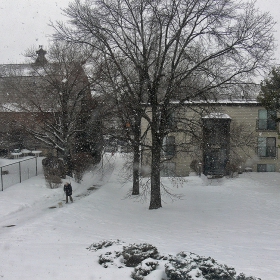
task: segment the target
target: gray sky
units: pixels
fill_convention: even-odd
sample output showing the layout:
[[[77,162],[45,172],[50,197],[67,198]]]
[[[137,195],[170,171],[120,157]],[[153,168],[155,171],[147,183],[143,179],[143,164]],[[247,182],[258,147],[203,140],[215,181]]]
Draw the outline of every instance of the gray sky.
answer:
[[[22,63],[25,59],[23,55],[27,49],[33,46],[38,47],[42,45],[46,47],[49,43],[49,35],[53,32],[51,27],[48,26],[50,20],[54,21],[63,19],[61,8],[67,7],[69,0],[0,0],[0,64],[17,63]]]
[[[63,19],[61,9],[67,6],[70,0],[0,0],[0,64],[17,63],[22,63],[25,59],[23,55],[26,50],[32,46],[39,47],[39,45],[47,46],[49,41],[48,35],[52,34],[52,28],[48,26],[50,20],[54,21]],[[280,0],[257,0],[256,3],[261,10],[265,12],[270,12],[275,21],[280,20]],[[275,35],[277,45],[279,45],[275,54],[278,58],[277,63],[280,63],[280,23],[279,21],[275,27],[276,30]]]

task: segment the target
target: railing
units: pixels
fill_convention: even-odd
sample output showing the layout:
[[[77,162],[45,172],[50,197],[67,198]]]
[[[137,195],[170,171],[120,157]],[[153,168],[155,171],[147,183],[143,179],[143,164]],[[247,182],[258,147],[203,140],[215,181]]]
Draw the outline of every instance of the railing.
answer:
[[[275,120],[267,119],[258,119],[256,124],[257,130],[270,131],[275,131],[277,130],[277,126]]]
[[[41,160],[38,160],[38,157],[34,157],[23,160],[17,161],[13,163],[5,165],[0,167],[0,174],[1,178],[0,182],[1,190],[3,191],[5,187],[6,188],[15,184],[20,183],[25,180],[43,173],[42,164],[41,165]]]
[[[256,153],[259,157],[264,158],[277,158],[278,154],[277,149],[278,151],[277,147],[272,146],[269,146],[265,147],[257,147],[256,149]]]

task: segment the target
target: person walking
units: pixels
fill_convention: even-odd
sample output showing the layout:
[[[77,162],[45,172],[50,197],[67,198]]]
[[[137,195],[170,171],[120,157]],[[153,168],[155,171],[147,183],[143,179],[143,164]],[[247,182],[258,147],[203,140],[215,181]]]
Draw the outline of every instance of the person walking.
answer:
[[[70,183],[66,182],[64,185],[64,191],[66,195],[66,203],[68,203],[68,195],[70,198],[71,202],[73,202],[72,193],[72,187]]]

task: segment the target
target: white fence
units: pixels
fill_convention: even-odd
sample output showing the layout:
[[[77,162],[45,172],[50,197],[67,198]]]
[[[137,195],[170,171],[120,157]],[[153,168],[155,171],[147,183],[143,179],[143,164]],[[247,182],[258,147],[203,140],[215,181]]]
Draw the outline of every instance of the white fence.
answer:
[[[0,183],[0,187],[2,191],[6,188],[15,184],[20,183],[25,180],[43,173],[42,162],[40,158],[36,157],[32,157],[24,160],[16,161],[16,162],[1,166],[0,169],[0,174],[1,178]]]

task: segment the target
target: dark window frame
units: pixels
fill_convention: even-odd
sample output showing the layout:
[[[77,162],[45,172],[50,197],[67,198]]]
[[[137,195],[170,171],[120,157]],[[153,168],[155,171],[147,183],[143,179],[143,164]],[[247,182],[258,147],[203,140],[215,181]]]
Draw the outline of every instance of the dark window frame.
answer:
[[[276,137],[258,137],[258,144],[256,154],[261,158],[277,158],[278,154],[277,152]],[[273,146],[272,144],[268,142],[273,142]],[[272,140],[274,141],[271,141]]]
[[[257,130],[260,131],[276,131],[277,129],[277,124],[276,119],[277,115],[276,111],[272,110],[260,109],[258,111],[258,117],[256,125]],[[265,117],[262,117],[262,115],[265,115]]]
[[[174,157],[176,154],[176,147],[175,136],[171,136],[165,136],[164,141],[163,139],[162,152],[163,156],[168,157]]]

